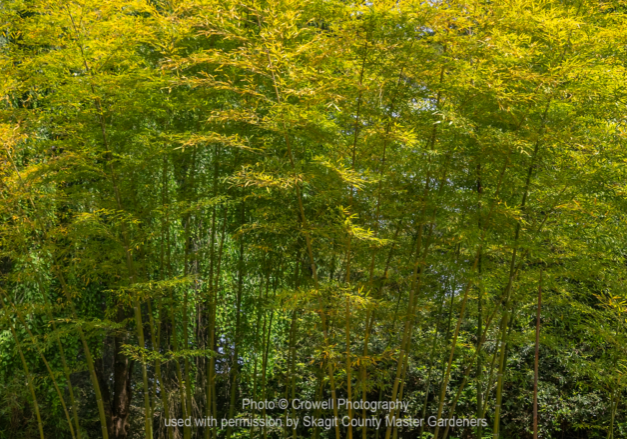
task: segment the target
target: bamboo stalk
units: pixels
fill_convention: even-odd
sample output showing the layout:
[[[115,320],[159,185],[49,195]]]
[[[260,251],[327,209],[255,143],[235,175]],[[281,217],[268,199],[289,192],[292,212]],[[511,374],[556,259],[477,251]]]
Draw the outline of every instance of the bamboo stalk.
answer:
[[[422,285],[423,265],[425,264],[432,240],[428,238],[422,257],[421,256],[422,241],[424,230],[424,224],[420,224],[416,248],[416,259],[411,280],[410,292],[408,302],[408,315],[406,319],[403,335],[400,348],[400,354],[397,362],[396,373],[392,389],[391,400],[395,400],[397,396],[401,380],[404,379],[404,374],[406,360],[413,330],[413,319],[416,302],[415,298],[420,291]],[[423,208],[421,214],[421,218],[425,215],[428,195],[431,191],[431,170],[429,169],[426,175],[422,198]],[[429,152],[433,151],[435,147],[438,135],[438,125],[436,122],[433,126],[431,135],[427,142]],[[441,194],[449,163],[449,155],[442,170],[442,176],[438,193]],[[441,102],[443,96],[441,88],[436,93],[435,107],[438,108]],[[439,81],[439,86],[443,85],[445,72],[445,66],[440,68]],[[433,230],[434,223],[437,209],[434,209],[431,219],[431,225],[430,230]],[[387,426],[385,439],[389,439],[392,431],[392,426]],[[391,420],[395,415],[395,408],[387,415]],[[427,161],[431,161],[430,155]],[[443,51],[447,50],[445,45]],[[397,427],[393,427],[395,432]]]
[[[265,339],[264,342],[264,351],[262,367],[262,396],[263,400],[267,400],[267,375],[268,361],[270,349],[270,340],[273,326],[272,326],[275,313],[274,307],[271,312],[270,316],[266,334],[264,334]],[[267,428],[264,424],[263,431],[263,438],[266,439],[267,435]],[[263,416],[265,420],[266,417],[266,409],[264,405],[263,412]],[[276,297],[276,286],[273,288],[274,292],[274,297]],[[269,281],[269,272],[268,274],[268,283]],[[267,300],[267,294],[266,296],[266,302]]]
[[[25,373],[27,377],[29,390],[30,390],[33,403],[33,406],[37,420],[40,438],[41,439],[45,439],[44,434],[42,421],[36,395],[35,388],[33,382],[33,378],[30,372],[17,335],[15,330],[13,324],[10,319],[10,316],[6,314],[6,309],[3,304],[2,308],[5,312],[6,321],[7,320],[19,354]]]
[[[410,289],[410,294],[408,302],[408,313],[405,324],[401,344],[401,351],[397,364],[397,369],[392,392],[391,400],[396,400],[400,387],[401,393],[404,386],[404,380],[415,319],[414,317],[417,304],[417,297],[421,290],[423,279],[423,269],[433,242],[433,231],[435,224],[437,207],[433,209],[431,217],[428,221],[430,225],[428,234],[422,255],[420,251],[422,247],[424,224],[420,225],[416,247],[416,258],[413,271]],[[442,168],[442,174],[439,180],[439,188],[437,194],[438,199],[442,194],[445,180],[449,169],[451,156],[448,155]],[[427,196],[430,190],[430,174],[428,172],[422,199],[425,205],[421,215],[424,215],[426,211],[426,202]],[[396,435],[397,427],[389,425],[386,431],[386,435],[385,439],[389,439],[393,429]],[[433,148],[435,144],[437,132],[434,130],[431,143]],[[395,415],[396,409],[392,409],[388,415],[391,420]],[[443,76],[444,69],[441,73]]]
[[[296,379],[295,375],[296,357],[297,326],[298,313],[296,309],[295,309],[292,316],[290,344],[291,359],[289,380],[289,384],[286,388],[286,394],[285,398],[293,400],[296,399]],[[301,252],[299,251],[296,258],[294,281],[294,289],[298,291],[300,284],[300,271],[301,260],[300,256]],[[296,425],[293,429],[292,434],[293,439],[296,439],[297,430]],[[296,418],[296,410],[292,405],[292,418]],[[291,394],[288,394],[288,388],[291,388]],[[287,409],[286,411],[286,417],[287,415]]]
[[[184,418],[188,418],[190,408],[188,407],[183,376],[180,363],[177,357],[174,360],[175,368],[179,386],[179,393],[181,404],[182,413]],[[174,347],[173,351],[176,352],[180,351],[178,342],[176,308],[172,288],[169,288],[170,310],[172,325],[172,330],[171,334],[173,346]],[[184,434],[185,436],[189,430],[184,429]],[[186,435],[185,438],[188,439]]]
[[[184,254],[183,267],[184,275],[189,276],[191,269],[190,255],[192,246],[190,232],[191,213],[186,213],[182,219],[183,224]],[[191,417],[193,413],[193,406],[191,388],[192,384],[191,382],[190,363],[189,358],[186,354],[183,358],[183,372],[184,380],[181,384],[184,386],[185,402],[187,409],[187,413],[186,417]],[[183,294],[182,321],[183,339],[183,350],[188,350],[190,345],[189,336],[189,289],[185,286]],[[197,148],[194,146],[192,154],[191,178],[190,189],[193,192],[196,164],[196,156]],[[184,435],[185,439],[191,438],[191,427],[184,425]]]
[[[484,402],[481,408],[481,412],[478,418],[484,418],[486,412],[488,407],[488,397],[494,384],[494,373],[496,364],[496,360],[500,351],[500,346],[498,340],[496,344],[490,365],[487,385],[485,389],[485,392],[482,398]]]
[[[492,321],[500,307],[506,304],[509,299],[509,293],[511,286],[509,282],[500,300],[486,321],[485,328],[481,342],[482,345],[484,341]],[[449,416],[453,416],[456,404],[467,381],[471,369],[469,366],[463,375],[464,379],[458,390],[457,394],[452,405]],[[492,387],[493,381],[493,372],[498,350],[496,348],[490,368],[490,373],[488,383],[486,390],[486,396]],[[517,276],[523,261],[529,253],[527,249],[524,254],[519,259],[521,260],[516,267],[514,267],[512,271],[512,266],[510,266],[510,273],[513,272],[513,279]],[[548,212],[544,217],[543,221],[540,223],[534,235],[532,242],[542,229],[548,218],[549,214]],[[481,414],[478,418],[483,418],[487,410],[487,400],[483,406]],[[472,364],[474,361],[476,356],[480,354],[480,348],[479,346],[470,362]],[[554,208],[559,202],[559,200],[554,203],[552,208],[548,210],[552,212]],[[560,195],[564,193],[567,186],[566,186],[560,191]],[[448,428],[447,426],[446,432],[448,432]]]
[[[351,331],[350,320],[351,315],[350,308],[350,302],[348,293],[346,297],[345,311],[346,329],[345,327],[346,339],[346,363],[347,385],[347,398],[350,404],[352,403],[352,381],[351,370],[352,368],[350,354]],[[352,405],[349,404],[348,412],[349,424],[347,434],[347,439],[353,439],[353,434],[352,426],[351,422],[353,417]]]
[[[177,307],[175,304],[173,288],[168,288],[168,293],[171,327],[170,338],[172,343],[171,347],[173,352],[179,352],[177,324]],[[175,373],[178,383],[179,396],[183,418],[188,418],[188,408],[186,400],[183,376],[179,359],[175,358],[173,361],[175,366]],[[171,278],[173,274],[173,267],[171,258],[172,250],[169,227],[165,227],[166,252],[165,256],[168,276]],[[169,200],[167,185],[162,196],[165,205],[169,206]],[[170,213],[168,207],[165,211],[165,223],[169,225],[169,217]],[[184,439],[189,439],[189,429],[183,428]]]
[[[244,249],[243,238],[240,234],[239,239],[239,253],[237,286],[235,331],[233,344],[234,344],[232,357],[230,382],[231,382],[229,405],[229,418],[233,418],[235,411],[235,407],[239,374],[238,360],[241,332],[241,308],[243,288],[244,264]],[[241,217],[241,224],[244,224],[245,214],[245,206],[242,204]],[[227,427],[226,439],[230,439],[232,432],[232,425]]]
[[[120,192],[117,184],[115,172],[110,160],[111,152],[109,145],[103,114],[99,98],[94,97],[94,105],[98,113],[98,119],[102,134],[106,157],[106,164],[110,170],[110,176],[118,209],[122,210],[122,205]],[[152,428],[149,390],[146,365],[145,361],[142,361],[142,371],[144,398],[145,420],[145,434],[147,439],[152,439]],[[84,66],[89,75],[89,82],[92,93],[97,96],[95,86],[93,80],[93,73],[88,63],[84,51],[81,34],[77,27],[72,14],[67,4],[66,9],[70,18],[74,32],[77,36],[78,44]],[[140,303],[136,296],[134,299],[135,318],[140,346],[145,349]],[[122,229],[126,256],[126,260],[129,272],[131,284],[132,284],[134,273],[128,239],[123,224]]]
[[[264,354],[264,349],[266,324],[265,313],[264,314],[263,326],[261,325],[262,309],[262,304],[267,303],[263,296],[264,290],[265,287],[265,295],[267,300],[267,290],[269,282],[269,271],[266,267],[266,276],[261,278],[259,292],[257,297],[255,333],[254,340],[255,340],[254,347],[255,352],[254,357],[253,384],[252,398],[256,400],[258,392],[258,360],[260,347],[259,344],[260,339],[262,343],[261,350],[262,364],[263,362]],[[253,406],[252,414],[254,420],[256,416],[257,408]],[[250,437],[253,439],[255,427],[253,426],[250,430]],[[259,331],[262,327],[261,336],[260,338]]]
[[[71,374],[66,359],[65,354],[60,337],[56,330],[56,325],[52,316],[51,305],[44,288],[41,278],[41,274],[37,271],[36,281],[44,300],[44,307],[48,318],[53,328],[53,333],[55,333],[55,340],[59,349],[59,352],[65,377],[67,382],[74,423],[74,427],[77,439],[80,439],[80,430],[78,418],[78,411],[71,381]],[[17,167],[13,161],[12,156],[7,148],[7,153],[10,160],[22,185],[24,185]],[[34,209],[35,208],[35,204],[29,195],[29,200]],[[31,263],[31,268],[36,272],[36,267]],[[17,205],[21,210],[19,203]]]
[[[509,313],[505,312],[502,319],[501,326],[501,346],[498,371],[497,376],[496,402],[495,407],[494,417],[493,438],[498,439],[500,432],[500,420],[502,396],[504,377],[506,351],[507,347],[507,328],[509,321]]]
[[[296,348],[295,350],[296,338],[297,314],[296,310],[293,310],[291,320],[289,332],[288,361],[288,372],[286,381],[284,398],[287,400],[293,400],[294,398],[290,393],[290,388],[294,391],[295,378]],[[287,421],[288,415],[290,411],[289,407],[285,409],[284,416],[284,420],[286,427],[284,437],[288,437]],[[292,434],[296,435],[296,425],[292,429]],[[292,407],[292,413],[294,413],[294,409]]]
[[[516,270],[516,260],[520,230],[520,222],[517,222],[514,238],[514,242],[507,285],[504,292],[505,302],[508,300]],[[446,391],[453,360],[453,356],[456,346],[457,337],[455,336],[453,342],[446,372],[443,380],[437,417],[440,418],[442,414]],[[531,178],[538,152],[539,142],[536,142],[533,155],[529,166],[521,203],[521,211],[524,211],[525,206],[531,182]],[[472,281],[471,279],[467,285],[462,304],[462,308],[455,333],[458,333],[466,302],[468,290]],[[471,271],[474,272],[477,267],[480,256],[482,252],[482,246],[485,229],[481,233],[480,245]],[[496,191],[498,197],[499,191],[506,167],[502,171]],[[488,223],[494,208],[496,202],[493,202],[485,223]],[[437,424],[434,435],[434,439],[438,439],[439,426]],[[505,160],[507,165],[509,160]]]
[[[81,340],[82,345],[95,394],[100,420],[103,439],[108,439],[108,433],[106,417],[102,395],[99,383],[94,366],[94,362],[87,340],[81,327],[77,325],[77,331]],[[57,276],[62,285],[62,290],[64,293],[70,307],[73,319],[78,322],[77,315],[73,301],[64,277],[58,269],[58,268],[53,265],[53,270]]]
[[[477,358],[476,381],[477,405],[476,415],[480,418],[479,414],[483,405],[481,388],[482,376],[482,357],[479,351],[481,346],[483,308],[482,310],[483,294],[483,280],[482,276],[483,272],[482,255],[479,255],[478,270],[479,282],[478,289],[477,312]],[[481,163],[477,163],[477,194],[478,200],[477,205],[478,227],[481,234],[483,231],[482,218],[481,213],[483,189],[481,177]],[[476,429],[477,439],[482,439],[483,429],[482,425],[478,424]]]
[[[421,417],[421,419],[425,419],[430,391],[431,379],[432,376],[435,353],[437,347],[437,343],[439,330],[439,325],[436,324],[432,343],[429,355],[429,365],[426,382],[425,395]],[[442,300],[441,300],[437,311],[437,315],[440,315],[443,308],[446,297],[446,290],[444,290],[442,296]],[[425,423],[424,421],[421,425],[419,433],[417,437],[421,439],[424,431]],[[451,302],[451,311],[452,309],[452,300]],[[450,325],[450,319],[449,322]]]
[[[214,350],[213,341],[215,331],[214,308],[215,304],[214,297],[216,293],[214,289],[214,274],[216,253],[215,249],[216,243],[217,206],[215,204],[212,209],[211,222],[211,230],[209,246],[209,283],[206,312],[207,331],[206,335],[205,348]],[[212,361],[213,353],[211,357],[205,360],[206,381],[205,392],[205,417],[211,418],[212,386],[212,375],[211,370],[213,366]],[[213,161],[213,198],[217,197],[218,185],[219,157],[220,149],[216,143],[214,148]],[[204,428],[204,439],[210,439],[211,433],[210,427]]]
[[[535,343],[534,368],[534,377],[533,400],[533,433],[534,439],[538,439],[538,400],[539,354],[541,315],[542,293],[542,277],[543,273],[541,269],[540,274],[540,279],[538,287],[537,317],[536,320]]]
[[[93,359],[84,335],[82,328],[78,327],[78,333],[82,343],[92,384],[96,398],[103,439],[108,439],[108,432],[105,412],[98,380],[94,368]],[[53,258],[52,270],[59,280],[61,284],[63,292],[69,304],[74,320],[78,320],[73,301],[64,277],[57,268],[57,262],[56,255],[52,254]],[[25,185],[8,147],[6,147],[7,155],[11,163],[14,168],[22,186]],[[35,209],[35,204],[29,194],[29,202]]]
[[[160,276],[161,280],[166,280],[165,255],[165,244],[167,233],[167,226],[165,212],[161,217],[160,256]],[[164,413],[166,419],[170,419],[170,414],[167,387],[161,372],[159,360],[157,358],[155,366],[157,378],[161,387],[161,396]],[[163,158],[161,190],[161,200],[162,208],[166,209],[168,198],[168,163],[165,154]],[[161,345],[161,341],[160,337],[162,321],[164,317],[161,300],[159,297],[158,302],[157,310],[159,317],[158,330],[159,336],[157,339],[157,350]],[[174,439],[174,433],[172,428],[167,427],[167,435],[168,439]],[[153,339],[153,349],[155,348]],[[151,318],[151,325],[153,324]]]
[[[307,250],[310,262],[314,284],[316,292],[319,292],[319,283],[316,263],[314,257],[312,239],[308,229],[307,219],[305,213],[302,194],[301,183],[297,181],[295,188],[297,202],[300,220],[305,238]],[[336,388],[332,362],[328,360],[327,365],[333,403],[334,416],[338,420],[338,414]],[[282,101],[273,61],[267,48],[264,48],[268,61],[274,90],[277,103],[281,103]],[[322,323],[325,348],[330,353],[329,331],[322,301],[320,301],[320,311],[319,313]],[[292,145],[289,137],[287,133],[287,128],[283,122],[283,134],[287,149],[287,156],[291,169],[295,170],[296,166],[292,149]],[[260,12],[255,10],[258,27],[262,29]],[[340,439],[340,432],[338,423],[336,421],[335,432],[336,439]]]
[[[72,411],[77,439],[81,439],[80,428],[78,416],[78,410],[71,381],[71,374],[67,363],[64,349],[59,335],[56,331],[56,326],[50,308],[50,304],[48,299],[44,293],[45,307],[47,315],[51,323],[53,332],[57,333],[55,337],[57,344],[65,377],[67,382],[68,390]],[[38,282],[41,289],[41,281],[38,275]]]
[[[4,290],[0,288],[0,293],[3,297],[14,309],[18,318],[29,335],[30,338],[45,366],[51,379],[56,392],[58,396],[66,417],[72,438],[77,438],[73,427],[71,418],[61,391],[53,372],[40,346],[18,308],[9,298]]]
[[[228,210],[225,206],[224,210],[223,225],[220,242],[218,249],[218,255],[213,290],[214,291],[212,308],[212,322],[216,321],[217,313],[217,304],[218,294],[221,276],[221,266],[225,239],[228,214]],[[211,387],[212,398],[213,417],[217,419],[217,393],[215,387],[215,355],[212,355],[210,359],[209,384]],[[210,340],[213,352],[217,352],[217,340],[215,328],[215,323],[212,326],[212,331],[210,335]],[[217,438],[217,429],[213,429],[214,439]]]

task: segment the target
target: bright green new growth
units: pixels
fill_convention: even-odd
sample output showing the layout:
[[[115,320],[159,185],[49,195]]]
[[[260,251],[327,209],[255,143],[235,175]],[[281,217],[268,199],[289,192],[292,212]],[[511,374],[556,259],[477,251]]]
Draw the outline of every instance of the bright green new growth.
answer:
[[[627,313],[626,214],[626,5],[619,1],[386,1],[355,4],[337,0],[205,1],[98,1],[6,0],[0,10],[0,439],[36,438],[378,438],[623,438],[627,421],[624,411]],[[314,400],[405,401],[410,409],[372,412],[359,409],[259,409],[242,401]],[[455,427],[426,423],[430,418],[485,418],[487,426]],[[282,419],[283,427],[222,425],[221,418]],[[303,417],[347,419],[330,428],[303,425]],[[218,426],[170,426],[173,420],[213,418]],[[400,427],[384,419],[426,418],[420,427]],[[373,417],[384,421],[381,428],[360,426]],[[287,419],[301,418],[298,426],[286,426]]]

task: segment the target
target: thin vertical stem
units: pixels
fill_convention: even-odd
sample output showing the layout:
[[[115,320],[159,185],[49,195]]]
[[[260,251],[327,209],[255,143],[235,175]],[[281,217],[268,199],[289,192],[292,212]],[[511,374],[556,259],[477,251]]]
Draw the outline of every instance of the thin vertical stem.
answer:
[[[533,406],[533,431],[534,439],[538,439],[538,394],[539,360],[540,327],[541,323],[541,314],[542,292],[542,282],[543,272],[541,269],[540,274],[540,279],[538,287],[538,292],[537,315],[536,321],[535,342],[534,372]]]
[[[33,381],[33,377],[30,372],[17,335],[15,330],[13,324],[10,319],[10,316],[6,314],[6,309],[4,306],[2,307],[5,312],[5,316],[7,320],[19,354],[28,382],[28,386],[32,396],[33,406],[37,420],[40,437],[40,439],[44,439],[43,425],[38,404],[34,385]]]

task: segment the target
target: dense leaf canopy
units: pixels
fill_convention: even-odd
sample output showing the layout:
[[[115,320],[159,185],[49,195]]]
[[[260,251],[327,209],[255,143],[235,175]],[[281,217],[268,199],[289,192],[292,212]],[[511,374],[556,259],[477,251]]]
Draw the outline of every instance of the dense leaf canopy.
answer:
[[[4,0],[0,10],[0,438],[350,438],[517,438],[534,437],[534,376],[537,380],[538,430],[541,438],[612,438],[627,435],[623,398],[627,385],[627,143],[627,8],[622,0],[486,0],[349,2],[341,0]],[[385,419],[428,419],[486,419],[470,426],[386,424]],[[249,402],[282,400],[335,401],[329,408],[264,407]],[[403,401],[407,408],[353,409],[336,404],[340,401]],[[354,420],[354,427],[305,425],[304,417]],[[284,424],[246,427],[220,423],[224,419],[281,420]],[[187,418],[219,420],[215,426],[171,425]],[[358,424],[368,419],[383,420],[380,427]]]

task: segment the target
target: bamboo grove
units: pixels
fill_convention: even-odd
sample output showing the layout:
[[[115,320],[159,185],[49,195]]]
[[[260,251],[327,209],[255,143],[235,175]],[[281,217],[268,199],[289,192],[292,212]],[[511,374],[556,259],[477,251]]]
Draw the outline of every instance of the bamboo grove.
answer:
[[[619,0],[485,0],[348,2],[341,0],[4,0],[0,12],[0,438],[326,439],[473,438],[612,438],[626,435],[627,249],[627,8]],[[350,419],[350,425],[181,426],[171,419],[285,419],[303,417]],[[367,419],[485,418],[485,425],[366,425]],[[248,402],[282,400],[336,402],[308,410],[263,407]],[[339,401],[403,401],[408,407],[370,410],[337,406]]]

